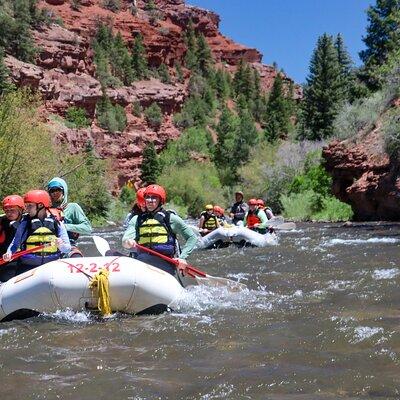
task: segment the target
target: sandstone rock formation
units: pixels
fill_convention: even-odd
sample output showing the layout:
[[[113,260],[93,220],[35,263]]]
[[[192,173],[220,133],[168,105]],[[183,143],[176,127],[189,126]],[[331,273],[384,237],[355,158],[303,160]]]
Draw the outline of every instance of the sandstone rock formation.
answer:
[[[10,68],[12,78],[18,86],[30,86],[38,90],[43,96],[49,124],[53,120],[51,112],[64,117],[66,109],[72,106],[83,107],[92,119],[92,126],[87,129],[70,129],[61,125],[56,128],[56,140],[66,144],[72,153],[84,148],[87,141],[91,140],[98,155],[111,159],[116,173],[112,187],[114,191],[129,180],[139,181],[143,147],[152,140],[160,151],[169,140],[178,138],[181,132],[172,124],[173,114],[179,110],[187,94],[187,78],[184,84],[164,84],[155,79],[135,82],[132,86],[106,90],[111,101],[124,107],[127,114],[128,124],[124,131],[112,134],[103,130],[97,125],[95,113],[96,105],[102,95],[100,82],[96,79],[91,42],[100,21],[110,24],[115,32],[119,31],[126,42],[131,45],[138,31],[142,34],[150,66],[156,67],[163,62],[172,68],[176,60],[182,63],[186,49],[182,34],[189,20],[205,35],[217,64],[233,73],[242,58],[253,64],[261,75],[261,85],[264,90],[270,90],[277,72],[274,68],[261,64],[261,55],[257,50],[240,45],[219,33],[219,16],[212,12],[188,5],[182,0],[156,0],[159,18],[155,19],[145,9],[146,1],[121,0],[121,10],[113,12],[102,7],[103,0],[81,0],[77,1],[55,0],[39,0],[39,6],[47,9],[50,14],[63,20],[63,27],[54,24],[33,33],[39,51],[35,65],[22,62],[10,56],[6,57],[6,65]],[[141,118],[135,117],[131,112],[133,102],[139,102],[143,108],[157,101],[165,115],[160,129],[156,132]],[[300,98],[301,94],[298,88],[295,96]],[[189,71],[183,70],[187,77]]]

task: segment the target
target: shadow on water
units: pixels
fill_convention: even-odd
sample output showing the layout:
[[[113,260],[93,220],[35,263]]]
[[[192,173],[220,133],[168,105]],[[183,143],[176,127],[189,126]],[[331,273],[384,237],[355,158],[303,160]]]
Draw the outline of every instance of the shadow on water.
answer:
[[[400,294],[398,287],[400,272],[399,264],[400,224],[355,224],[351,227],[340,224],[299,224],[297,231],[281,232],[278,245],[265,248],[230,248],[195,252],[190,259],[193,264],[213,275],[237,279],[247,284],[248,290],[232,294],[223,288],[191,287],[173,306],[173,312],[155,316],[131,317],[117,314],[104,323],[87,313],[73,313],[66,310],[20,322],[10,322],[0,326],[2,397],[6,399],[34,398],[39,399],[67,398],[176,399],[372,399],[377,398],[396,399],[400,398]],[[104,230],[98,233],[107,239],[113,247],[120,249],[121,230]],[[87,255],[97,255],[90,237],[82,237],[81,242]]]

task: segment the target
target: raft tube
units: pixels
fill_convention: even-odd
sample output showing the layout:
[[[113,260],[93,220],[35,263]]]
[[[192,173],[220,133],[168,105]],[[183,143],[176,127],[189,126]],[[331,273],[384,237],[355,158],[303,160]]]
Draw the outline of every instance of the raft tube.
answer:
[[[109,285],[110,305],[113,312],[121,312],[131,314],[158,314],[167,310],[170,304],[182,295],[184,289],[173,276],[159,269],[129,257],[87,257],[56,260],[43,265],[19,275],[0,285],[0,321],[6,321],[25,318],[44,313],[53,313],[59,310],[68,309],[75,311],[92,310],[97,310],[98,296],[89,287],[89,283],[92,277],[103,268],[109,269]]]
[[[215,247],[225,247],[231,244],[244,245],[249,245],[257,247],[264,247],[277,244],[277,236],[273,233],[261,234],[242,226],[233,226],[229,227],[220,227],[198,240],[197,248],[202,249],[207,249]]]

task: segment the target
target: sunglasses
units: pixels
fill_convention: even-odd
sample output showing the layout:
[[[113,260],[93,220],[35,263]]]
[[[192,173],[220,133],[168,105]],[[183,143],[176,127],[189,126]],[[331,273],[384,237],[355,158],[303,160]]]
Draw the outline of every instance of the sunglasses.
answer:
[[[159,197],[157,196],[145,196],[145,200],[148,201],[154,201],[159,200]]]
[[[52,188],[47,191],[50,193],[60,192],[64,191],[60,188]]]

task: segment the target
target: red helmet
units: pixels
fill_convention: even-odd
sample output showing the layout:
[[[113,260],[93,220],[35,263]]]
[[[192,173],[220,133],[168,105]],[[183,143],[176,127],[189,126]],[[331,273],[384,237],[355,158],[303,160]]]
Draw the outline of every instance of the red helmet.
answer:
[[[29,190],[24,196],[24,202],[26,203],[30,203],[43,204],[45,208],[49,208],[51,205],[51,200],[49,195],[47,191],[41,190]]]
[[[18,195],[9,195],[4,198],[2,202],[2,206],[3,210],[6,210],[7,208],[14,207],[16,206],[22,208],[20,209],[24,209],[25,205],[24,206],[24,201],[22,197]]]
[[[222,207],[215,205],[217,206],[214,206],[213,210],[215,214],[217,214],[219,216],[223,216],[225,211]]]
[[[136,201],[139,207],[145,207],[145,202],[144,195],[146,188],[144,187],[139,189],[138,189],[136,193]]]
[[[261,199],[257,199],[257,205],[263,207],[265,206],[265,204],[263,200]]]
[[[258,205],[258,203],[257,199],[253,198],[249,200],[248,203],[250,205]]]
[[[148,186],[147,186],[144,193],[144,197],[148,196],[149,195],[154,195],[160,197],[161,201],[161,204],[164,204],[166,201],[166,192],[164,188],[156,184],[152,184]]]

